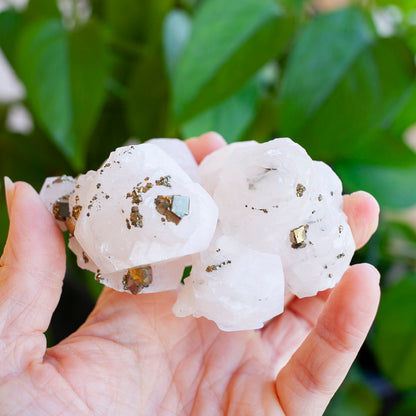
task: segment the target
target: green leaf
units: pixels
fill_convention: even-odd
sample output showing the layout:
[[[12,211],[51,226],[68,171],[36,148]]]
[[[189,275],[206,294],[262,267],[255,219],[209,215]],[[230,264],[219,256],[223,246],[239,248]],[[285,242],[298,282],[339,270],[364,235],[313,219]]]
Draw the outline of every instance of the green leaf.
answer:
[[[395,416],[406,416],[415,415],[416,413],[416,392],[413,392],[403,398],[393,409],[390,414],[390,415]]]
[[[108,22],[111,28],[116,31],[119,36],[129,41],[133,41],[145,43],[158,43],[161,38],[161,31],[163,19],[173,4],[173,0],[114,0],[105,0],[104,7],[104,15],[106,22]]]
[[[406,167],[396,167],[365,164],[352,161],[335,163],[334,169],[343,181],[345,192],[352,192],[360,190],[364,190],[372,194],[378,201],[381,206],[396,209],[406,208],[416,204],[416,193],[412,191],[416,182],[416,166]]]
[[[259,109],[257,115],[255,119],[247,131],[244,135],[243,140],[255,140],[259,142],[264,142],[272,139],[276,137],[277,126],[276,109],[277,105],[276,98],[268,95],[261,98],[259,104]]]
[[[394,384],[399,389],[412,389],[416,388],[416,311],[415,305],[416,291],[416,275],[413,274],[406,277],[395,285],[386,289],[383,294],[375,325],[373,348],[379,364],[383,372]]]
[[[167,14],[163,24],[163,42],[165,63],[167,71],[170,77],[172,77],[179,58],[188,39],[191,32],[191,20],[188,14],[182,10],[178,9],[174,9]]]
[[[130,95],[127,101],[127,115],[131,134],[141,139],[147,139],[155,137],[165,137],[168,129],[170,101],[168,81],[164,69],[162,52],[159,51],[143,57],[143,59],[139,60],[133,70],[129,86]]]
[[[416,124],[416,82],[412,87],[410,97],[406,104],[402,110],[397,116],[393,122],[390,130],[396,135],[400,135],[404,133],[406,129],[415,124]]]
[[[376,0],[377,5],[382,6],[386,6],[393,5],[398,7],[404,11],[405,13],[410,12],[415,10],[415,4],[414,0]]]
[[[254,77],[250,82],[239,91],[221,103],[214,107],[207,110],[185,123],[182,128],[183,136],[190,137],[198,136],[209,131],[215,131],[221,134],[229,143],[237,141],[241,139],[244,133],[257,114],[261,92],[261,86],[258,77]]]
[[[61,14],[58,8],[58,1],[44,0],[30,0],[26,9],[24,12],[24,18],[27,23],[36,20],[43,20],[51,18],[61,18]]]
[[[381,402],[380,400],[371,389],[363,376],[359,371],[357,367],[353,367],[330,403],[323,416],[378,416],[381,408]]]
[[[23,32],[17,48],[17,72],[26,86],[29,102],[36,117],[77,171],[84,167],[88,140],[102,107],[106,95],[105,82],[109,74],[110,61],[99,26],[92,22],[80,29],[69,33],[63,28],[60,20],[55,19],[36,23],[29,26]]]
[[[280,134],[288,136],[310,149],[312,157],[330,161],[342,157],[349,157],[358,143],[379,129],[388,127],[410,97],[415,76],[415,68],[412,55],[403,42],[397,39],[377,39],[368,16],[360,9],[348,8],[318,18],[307,25],[301,34],[290,56],[282,82],[281,95]]]
[[[409,167],[416,166],[416,153],[405,144],[400,134],[396,136],[387,132],[381,132],[369,135],[362,140],[353,141],[348,144],[348,148],[342,153],[355,163],[360,164],[372,164],[389,167]]]
[[[0,13],[0,45],[5,55],[9,61],[13,66],[14,62],[14,53],[16,46],[16,41],[22,27],[22,18],[21,14],[16,11],[12,8],[10,8]]]
[[[292,19],[285,17],[281,8],[275,0],[230,0],[226,2],[219,0],[205,0],[195,15],[191,37],[179,61],[173,81],[173,106],[175,115],[179,121],[184,121],[208,108],[212,107],[241,88],[262,66],[278,54],[286,44],[292,33],[293,25]]]

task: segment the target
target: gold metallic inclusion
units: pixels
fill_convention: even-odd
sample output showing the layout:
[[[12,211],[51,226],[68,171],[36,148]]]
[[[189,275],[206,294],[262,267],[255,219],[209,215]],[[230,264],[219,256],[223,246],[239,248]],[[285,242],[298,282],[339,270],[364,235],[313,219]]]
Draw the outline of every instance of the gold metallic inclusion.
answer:
[[[305,244],[307,229],[309,228],[308,225],[303,225],[301,226],[296,228],[290,231],[290,240],[292,244],[291,247],[296,249],[301,248],[303,248],[307,245]]]
[[[166,175],[166,176],[160,178],[159,180],[155,180],[155,184],[158,186],[162,186],[171,187],[170,181],[171,177],[170,175]]]
[[[83,256],[84,263],[88,263],[89,261],[89,259],[84,251],[82,253],[82,258]]]
[[[207,266],[208,267],[204,270],[207,272],[211,272],[219,269],[224,266],[228,264],[231,264],[231,260],[226,260],[228,261],[223,261],[223,262],[217,265],[213,265]]]
[[[75,229],[75,225],[73,220],[71,220],[73,219],[69,217],[65,220],[65,224],[68,230],[71,235],[74,235]]]
[[[80,213],[82,209],[82,206],[80,205],[75,205],[72,210],[72,215],[75,220],[78,220]]]
[[[152,270],[151,266],[146,266],[133,269],[129,269],[126,275],[124,275],[122,282],[124,290],[129,290],[132,294],[136,294],[140,292],[143,288],[147,287],[151,284],[153,279]]]
[[[189,214],[189,197],[179,195],[163,196],[160,195],[154,200],[157,212],[165,217],[167,221],[175,223],[177,226],[183,217]]]
[[[305,186],[301,184],[297,184],[296,191],[296,196],[298,197],[302,197],[306,189],[306,187]]]
[[[139,213],[139,209],[137,206],[133,206],[131,209],[130,218],[131,225],[132,225],[135,227],[140,227],[140,229],[143,225],[143,221],[142,223],[143,216]]]
[[[54,203],[53,208],[53,214],[55,218],[56,219],[60,221],[65,221],[70,215],[69,208],[68,197],[64,197],[60,199],[59,199]]]

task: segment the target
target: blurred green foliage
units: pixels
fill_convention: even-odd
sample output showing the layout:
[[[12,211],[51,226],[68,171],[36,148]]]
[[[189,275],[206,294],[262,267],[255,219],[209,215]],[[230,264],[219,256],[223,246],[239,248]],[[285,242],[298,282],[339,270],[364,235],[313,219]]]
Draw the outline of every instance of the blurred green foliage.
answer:
[[[304,146],[312,157],[331,164],[343,181],[346,193],[364,189],[374,194],[382,207],[380,227],[368,245],[356,253],[355,261],[369,261],[381,269],[383,294],[379,313],[372,331],[348,377],[327,410],[326,415],[415,415],[416,408],[416,232],[399,210],[416,205],[416,156],[405,139],[411,137],[409,128],[416,123],[416,9],[413,1],[375,0],[329,12],[322,10],[319,1],[293,0],[89,0],[91,10],[81,10],[77,0],[66,2],[72,7],[64,12],[51,0],[32,0],[23,12],[10,7],[0,13],[0,47],[25,87],[27,95],[22,100],[33,117],[34,129],[26,134],[11,132],[6,127],[8,112],[14,102],[0,102],[0,174],[30,182],[39,190],[45,177],[64,174],[75,175],[88,169],[96,169],[112,150],[131,137],[147,140],[152,137],[189,137],[212,129],[222,133],[228,142],[243,140],[265,141],[274,137],[289,136]],[[62,302],[48,335],[51,342],[56,342],[80,323],[100,292],[100,286],[76,267],[73,256],[68,254],[68,271]],[[4,195],[0,199],[0,248],[5,244],[8,224]]]

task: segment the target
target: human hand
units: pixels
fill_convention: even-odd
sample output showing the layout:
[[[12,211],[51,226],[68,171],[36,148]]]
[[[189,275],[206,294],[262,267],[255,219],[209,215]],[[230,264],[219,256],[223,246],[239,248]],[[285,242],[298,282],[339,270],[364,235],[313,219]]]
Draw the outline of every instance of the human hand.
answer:
[[[322,415],[326,406],[346,375],[374,319],[379,299],[379,274],[372,266],[363,264],[350,267],[339,284],[334,289],[323,292],[312,298],[294,299],[287,305],[284,313],[271,321],[261,330],[228,333],[219,331],[214,323],[203,318],[177,318],[170,312],[175,299],[174,291],[134,296],[104,288],[95,308],[84,324],[77,331],[54,347],[47,349],[44,335],[60,297],[65,268],[65,248],[61,232],[33,189],[25,183],[8,184],[6,192],[10,223],[9,237],[0,263],[0,406],[2,415],[159,415],[194,415],[198,416],[239,415]],[[364,245],[378,226],[378,205],[369,194],[360,192],[345,197],[344,208],[358,248]],[[213,150],[225,144],[220,136],[209,133],[186,142],[198,161]]]

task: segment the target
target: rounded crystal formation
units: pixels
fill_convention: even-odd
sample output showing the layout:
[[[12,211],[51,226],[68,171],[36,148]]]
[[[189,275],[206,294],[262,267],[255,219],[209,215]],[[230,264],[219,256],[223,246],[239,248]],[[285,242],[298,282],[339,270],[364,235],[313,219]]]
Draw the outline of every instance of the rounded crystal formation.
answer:
[[[252,288],[258,284],[270,288],[278,286],[287,290],[299,297],[314,296],[319,291],[331,288],[338,282],[349,265],[355,249],[353,237],[342,207],[342,184],[330,167],[322,162],[313,161],[301,147],[289,139],[276,139],[263,144],[255,142],[236,143],[214,152],[203,161],[199,170],[202,185],[209,191],[219,208],[219,215],[216,234],[219,241],[233,241],[238,248],[239,256],[255,267],[250,270],[246,264],[227,265],[206,274],[206,259],[215,254],[211,247],[194,261],[191,275],[185,282],[185,286],[174,307],[174,312],[179,316],[204,316],[215,321],[220,328],[232,330],[237,329],[250,329],[254,325],[242,311],[246,307],[257,324],[271,318],[269,314],[258,307],[258,292]],[[275,310],[284,310],[284,290],[272,292]],[[233,286],[233,296],[224,298],[219,288]]]
[[[198,168],[187,147],[182,141],[170,139],[153,139],[148,143],[116,149],[97,171],[90,171],[74,179],[66,176],[47,179],[41,191],[41,197],[62,228],[70,231],[69,248],[76,254],[79,267],[93,271],[98,281],[116,290],[134,293],[148,293],[175,289],[179,286],[185,267],[192,265],[192,270],[178,296],[172,311],[178,316],[205,317],[214,321],[223,331],[261,328],[266,321],[283,312],[285,296],[292,293],[299,297],[312,296],[335,285],[348,267],[355,249],[353,237],[343,210],[342,184],[330,167],[322,162],[313,161],[304,149],[289,139],[276,139],[266,143],[245,142],[229,145],[207,156]]]
[[[195,179],[199,180],[195,161],[191,161],[186,145],[178,140],[167,143],[166,139],[156,139],[150,144],[122,147],[115,150],[97,171],[90,171],[76,179],[65,177],[47,179],[42,189],[41,197],[62,228],[70,230],[69,248],[77,255],[77,262],[80,267],[94,272],[98,281],[116,290],[137,293],[148,293],[174,289],[179,286],[185,267],[190,264],[189,256],[207,248],[215,231],[218,209],[209,194],[182,169],[186,168]],[[181,153],[180,165],[165,152],[168,151],[173,155]]]
[[[254,329],[261,328],[264,322],[283,312],[284,279],[280,256],[261,252],[252,249],[230,236],[220,235],[212,241],[208,249],[193,258],[191,275],[185,279],[185,285],[180,292],[173,309],[175,315],[181,317],[191,315],[198,317],[203,316],[216,322],[219,328],[225,331]]]
[[[217,214],[216,205],[206,191],[197,183],[193,182],[174,160],[156,146],[149,144],[117,148],[97,171],[80,176],[75,191],[69,196],[69,203],[75,223],[75,231],[74,236],[102,273],[109,273],[186,256],[205,249],[209,244],[215,229]]]

